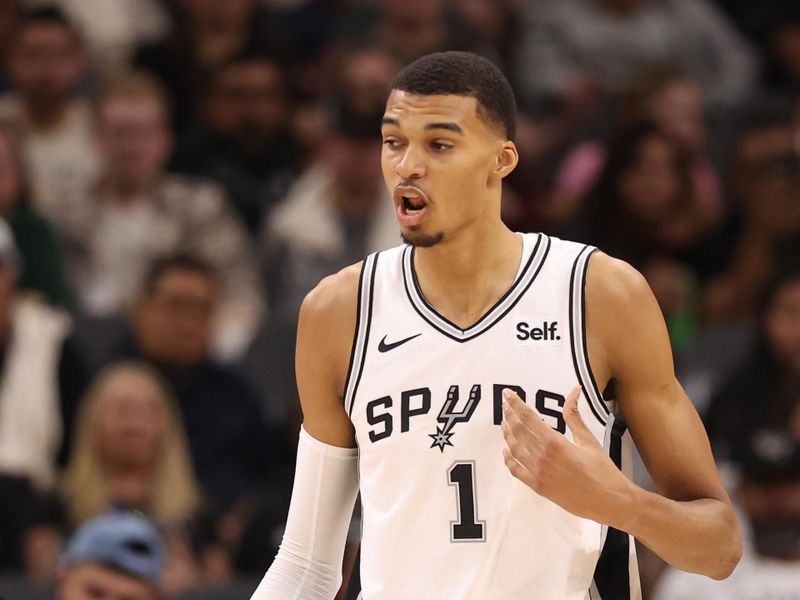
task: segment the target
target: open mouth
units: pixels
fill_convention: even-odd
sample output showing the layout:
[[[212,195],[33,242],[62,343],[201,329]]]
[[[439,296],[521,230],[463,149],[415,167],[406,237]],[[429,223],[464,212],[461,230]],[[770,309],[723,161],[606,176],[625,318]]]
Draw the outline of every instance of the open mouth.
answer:
[[[402,225],[409,226],[409,227],[419,225],[422,221],[427,210],[429,203],[427,196],[423,191],[415,187],[409,186],[398,186],[395,190],[394,196],[398,217]]]

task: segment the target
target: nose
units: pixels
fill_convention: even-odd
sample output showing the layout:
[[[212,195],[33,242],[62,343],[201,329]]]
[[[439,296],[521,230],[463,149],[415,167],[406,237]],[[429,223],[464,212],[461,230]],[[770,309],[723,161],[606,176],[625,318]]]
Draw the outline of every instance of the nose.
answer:
[[[396,164],[395,171],[400,178],[405,180],[420,179],[425,175],[426,169],[420,153],[417,152],[409,145],[406,149],[400,161]]]

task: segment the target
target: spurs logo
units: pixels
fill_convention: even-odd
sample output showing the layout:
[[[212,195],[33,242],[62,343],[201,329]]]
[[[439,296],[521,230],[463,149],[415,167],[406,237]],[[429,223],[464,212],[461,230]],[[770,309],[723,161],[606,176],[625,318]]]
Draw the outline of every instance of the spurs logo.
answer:
[[[451,385],[448,391],[446,399],[437,417],[437,421],[442,427],[437,426],[435,434],[428,434],[433,440],[431,448],[438,447],[443,454],[445,446],[453,446],[451,439],[454,434],[453,429],[456,424],[469,421],[478,405],[481,397],[481,387],[478,383],[471,388],[468,400],[460,412],[456,412],[457,405],[459,400],[459,386]]]

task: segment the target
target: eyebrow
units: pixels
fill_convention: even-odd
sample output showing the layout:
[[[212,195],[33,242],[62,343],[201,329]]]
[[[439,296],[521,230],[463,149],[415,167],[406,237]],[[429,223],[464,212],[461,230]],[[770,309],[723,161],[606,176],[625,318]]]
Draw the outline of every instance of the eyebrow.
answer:
[[[425,131],[431,130],[442,129],[463,135],[464,133],[462,129],[458,124],[451,122],[441,122],[439,123],[431,123],[425,126]],[[389,117],[382,117],[382,125],[389,125],[399,127],[400,125],[399,120]]]

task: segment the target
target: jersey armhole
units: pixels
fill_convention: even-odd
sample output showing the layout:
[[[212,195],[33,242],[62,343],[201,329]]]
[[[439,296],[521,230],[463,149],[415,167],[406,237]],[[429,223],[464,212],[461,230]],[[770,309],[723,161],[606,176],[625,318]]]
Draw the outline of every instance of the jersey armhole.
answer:
[[[573,264],[570,280],[569,316],[570,338],[571,350],[576,376],[587,398],[589,406],[593,414],[604,427],[607,423],[610,412],[599,390],[589,362],[586,331],[585,290],[589,259],[598,249],[594,247],[586,246],[580,251]]]
[[[349,417],[351,416],[355,397],[362,375],[367,352],[372,314],[375,275],[377,267],[378,252],[368,256],[363,262],[360,275],[358,292],[356,324],[347,374],[344,387],[344,406]]]

